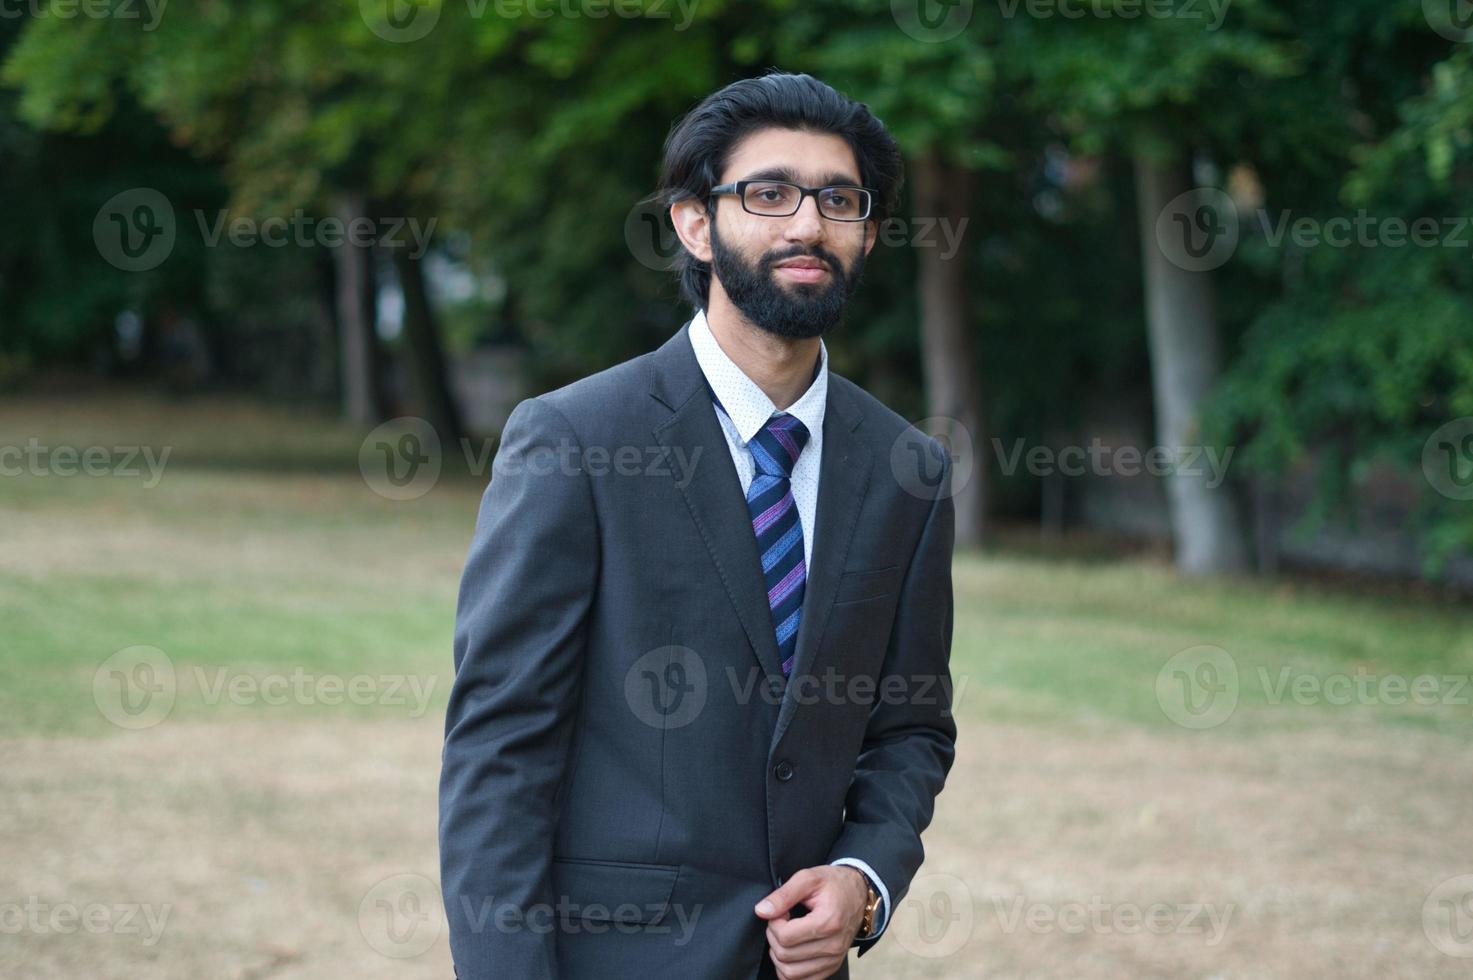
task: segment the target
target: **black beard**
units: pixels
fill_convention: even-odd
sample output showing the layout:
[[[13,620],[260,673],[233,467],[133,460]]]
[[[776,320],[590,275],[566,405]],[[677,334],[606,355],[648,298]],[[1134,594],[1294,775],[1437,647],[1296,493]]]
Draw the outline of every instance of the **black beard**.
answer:
[[[865,254],[861,248],[852,269],[846,270],[833,254],[816,245],[808,249],[798,246],[784,253],[764,256],[756,265],[749,264],[736,250],[724,247],[713,221],[711,229],[714,274],[735,307],[754,325],[778,336],[795,339],[821,336],[842,322],[847,303],[862,276]],[[799,256],[812,257],[827,263],[830,273],[827,283],[794,283],[791,291],[777,280],[774,270],[776,264]]]

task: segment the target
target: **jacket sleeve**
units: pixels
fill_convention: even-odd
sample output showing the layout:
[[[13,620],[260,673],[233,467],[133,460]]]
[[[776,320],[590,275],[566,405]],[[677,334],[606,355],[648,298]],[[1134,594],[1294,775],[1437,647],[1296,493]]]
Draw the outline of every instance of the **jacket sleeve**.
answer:
[[[940,793],[954,758],[956,727],[952,712],[952,683],[949,667],[953,614],[951,567],[954,541],[954,508],[950,493],[951,464],[935,443],[931,451],[943,458],[943,476],[905,577],[875,699],[845,805],[845,819],[828,861],[844,858],[862,859],[886,885],[889,895],[886,923],[892,918],[924,858],[920,835],[932,819],[935,797]],[[879,935],[855,942],[862,957],[878,941]]]
[[[557,408],[535,398],[519,402],[504,427],[461,581],[454,634],[455,676],[448,703],[440,785],[441,880],[453,958],[460,980],[489,980],[510,977],[551,980],[556,977],[555,912],[551,870],[558,790],[569,759],[570,738],[580,691],[587,622],[599,565],[598,534],[591,490],[573,429]]]

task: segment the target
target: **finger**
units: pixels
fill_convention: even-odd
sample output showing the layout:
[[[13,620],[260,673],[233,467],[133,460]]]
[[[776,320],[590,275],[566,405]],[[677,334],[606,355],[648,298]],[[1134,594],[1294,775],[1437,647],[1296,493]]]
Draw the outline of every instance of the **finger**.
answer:
[[[784,884],[756,904],[755,911],[760,917],[771,920],[788,913],[793,906],[801,902],[817,889],[818,880],[811,870],[803,869],[798,872]]]
[[[803,917],[771,920],[768,924],[769,939],[774,939],[783,946],[789,948],[802,944],[838,936],[844,925],[842,918],[832,906],[816,910]]]
[[[837,972],[843,961],[841,957],[834,957],[824,960],[812,960],[791,964],[786,964],[773,960],[779,980],[814,980],[831,977]]]
[[[769,952],[775,962],[793,968],[814,962],[827,962],[837,960],[847,953],[848,946],[837,939],[831,939],[802,944],[798,947],[770,946]]]

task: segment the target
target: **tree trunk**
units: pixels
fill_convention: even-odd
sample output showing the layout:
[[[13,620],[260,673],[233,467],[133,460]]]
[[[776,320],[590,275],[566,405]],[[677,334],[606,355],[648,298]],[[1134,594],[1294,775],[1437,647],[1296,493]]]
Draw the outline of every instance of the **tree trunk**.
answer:
[[[1139,150],[1134,158],[1146,298],[1149,344],[1158,442],[1178,463],[1165,478],[1178,571],[1194,575],[1244,571],[1248,564],[1244,535],[1227,480],[1211,487],[1212,475],[1200,454],[1195,461],[1176,455],[1182,446],[1201,451],[1200,407],[1219,379],[1220,355],[1214,295],[1210,271],[1189,271],[1169,259],[1157,237],[1157,219],[1172,200],[1192,189],[1188,164],[1181,158],[1161,160]]]
[[[320,249],[312,257],[314,276],[312,330],[310,353],[312,362],[307,370],[307,384],[312,396],[326,403],[337,397],[339,382],[339,357],[338,330],[336,310],[337,273],[332,249]]]
[[[340,360],[341,393],[343,413],[348,420],[363,425],[375,425],[384,419],[384,404],[380,383],[380,353],[376,336],[376,285],[371,250],[345,242],[333,251],[336,280],[336,306]],[[366,202],[361,194],[345,193],[338,196],[335,205],[338,218],[348,227],[354,227],[353,221],[367,216]]]
[[[1279,571],[1280,501],[1276,478],[1265,476],[1254,479],[1252,486],[1253,492],[1257,571],[1261,576],[1273,576]]]
[[[926,239],[917,243],[923,364],[928,416],[949,419],[971,438],[971,472],[954,496],[956,546],[977,548],[983,541],[986,492],[985,439],[971,329],[965,248],[950,256],[943,254],[947,238],[933,229]],[[972,172],[943,162],[934,146],[916,161],[912,167],[916,218],[947,222],[954,235],[963,230],[971,206]]]
[[[421,261],[410,256],[404,247],[393,248],[393,258],[404,300],[404,339],[409,371],[420,411],[439,435],[443,444],[456,444],[463,434],[461,415],[454,395],[449,386],[437,321],[426,290]]]

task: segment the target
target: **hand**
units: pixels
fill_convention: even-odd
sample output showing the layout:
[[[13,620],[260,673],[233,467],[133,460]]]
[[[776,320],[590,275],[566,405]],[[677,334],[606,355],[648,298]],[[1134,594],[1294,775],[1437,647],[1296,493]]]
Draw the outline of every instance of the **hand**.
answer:
[[[868,899],[869,884],[863,873],[852,866],[826,866],[801,869],[780,887],[758,903],[755,910],[758,916],[769,921],[766,933],[772,959],[780,980],[805,980],[829,977],[841,967],[861,924]],[[793,917],[789,912],[800,903],[808,909],[808,915]]]

